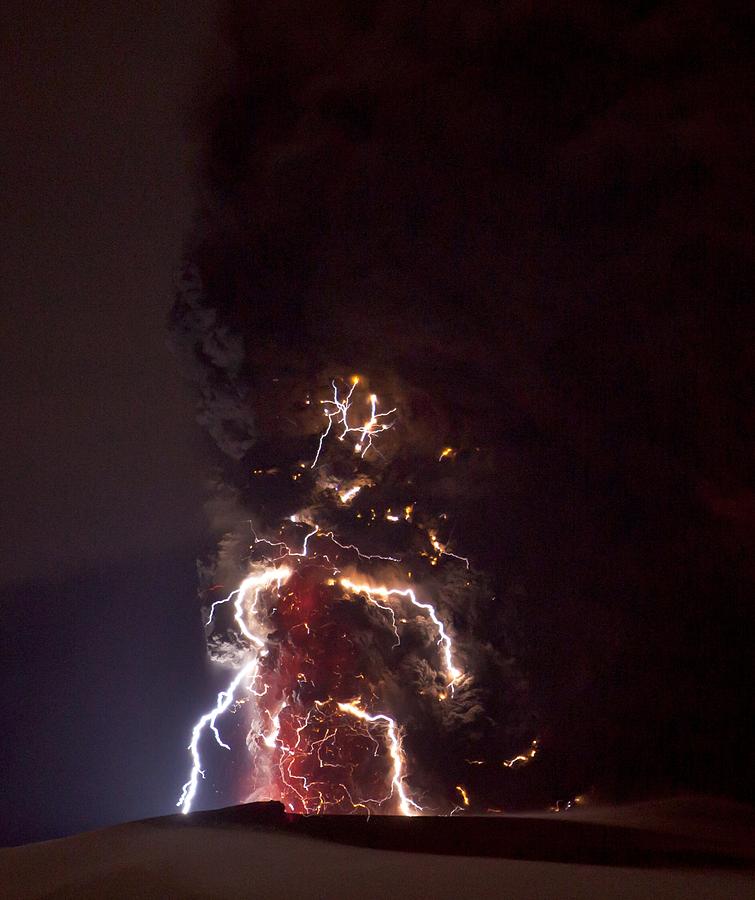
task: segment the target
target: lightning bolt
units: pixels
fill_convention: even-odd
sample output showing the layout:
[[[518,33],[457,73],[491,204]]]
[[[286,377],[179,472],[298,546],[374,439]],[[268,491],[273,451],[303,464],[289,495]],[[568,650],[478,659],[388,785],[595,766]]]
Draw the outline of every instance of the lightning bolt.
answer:
[[[327,571],[321,582],[363,597],[387,616],[399,647],[398,623],[405,623],[408,603],[434,626],[441,669],[448,681],[437,697],[443,701],[465,674],[457,664],[454,643],[435,605],[420,598],[413,588],[369,583],[365,574],[339,578],[342,551],[368,562],[399,563],[400,557],[365,553],[356,544],[342,542],[334,530],[325,530],[311,517],[317,507],[290,515],[270,537],[260,537],[252,530],[251,552],[255,561],[237,588],[211,604],[205,626],[214,625],[221,607],[230,606],[236,633],[245,646],[244,662],[225,690],[219,692],[214,706],[193,725],[190,742],[191,770],[177,803],[183,814],[191,811],[201,778],[206,777],[199,749],[206,731],[211,731],[217,744],[227,750],[216,721],[237,702],[255,704],[246,745],[264,764],[254,769],[270,782],[255,787],[283,800],[289,809],[300,808],[306,814],[330,811],[369,812],[391,800],[404,817],[424,812],[407,787],[406,760],[399,723],[385,712],[371,713],[364,708],[381,708],[380,698],[364,673],[340,671],[341,661],[334,665],[332,688],[318,674],[322,656],[313,638],[338,620],[326,618],[334,598],[312,589],[310,573],[320,567]],[[319,465],[329,435],[353,442],[354,454],[362,459],[374,446],[375,437],[395,426],[395,408],[380,413],[377,395],[356,393],[361,380],[355,375],[345,392],[332,380],[332,397],[320,401],[326,421],[310,469]],[[382,785],[368,793],[386,794],[378,799],[365,799],[354,789],[358,760],[374,751],[374,756],[388,754],[391,765],[389,782],[382,783],[381,768],[370,769],[367,778],[380,777]],[[326,471],[318,480],[318,492],[345,508],[363,487],[374,483],[355,471],[342,481]],[[268,655],[267,607],[260,601],[265,591],[278,590],[276,629],[276,651]],[[468,564],[470,560],[449,551],[432,528],[413,524],[426,531],[433,553],[430,561],[434,566],[444,554]],[[414,501],[384,512],[388,522],[414,522]],[[353,691],[354,678],[362,679],[359,697],[342,702],[325,691]],[[527,753],[502,762],[507,767],[525,763],[535,755],[537,741]],[[282,586],[298,571],[305,575],[301,595],[298,580],[281,595]],[[471,804],[465,787],[456,786],[461,802],[455,813]],[[355,408],[365,402],[369,405],[367,418],[355,415]],[[457,452],[445,447],[439,459],[453,458]],[[335,637],[354,646],[345,633]],[[314,690],[327,699],[310,699]],[[380,514],[372,508],[372,522]]]
[[[291,569],[284,568],[266,568],[261,572],[248,576],[242,583],[238,591],[234,605],[235,611],[235,619],[242,634],[259,649],[263,648],[265,644],[264,640],[250,631],[246,623],[250,615],[257,612],[257,603],[260,591],[274,583],[280,588],[282,582],[286,581],[291,574]],[[248,592],[251,592],[252,602],[248,608],[244,609],[244,602]]]
[[[185,814],[189,812],[197,789],[199,776],[204,777],[198,746],[202,733],[207,726],[212,730],[218,744],[227,750],[231,748],[221,740],[216,724],[216,719],[232,705],[239,685],[245,678],[257,675],[260,656],[255,654],[255,658],[245,664],[225,691],[219,692],[215,707],[200,718],[193,728],[189,748],[192,758],[192,767],[188,781],[184,784],[177,804]],[[242,633],[253,644],[257,651],[263,650],[265,643],[263,639],[249,630],[246,620],[251,613],[256,613],[259,594],[262,589],[277,583],[278,588],[292,574],[289,568],[267,568],[249,575],[238,588],[222,600],[213,603],[207,625],[211,623],[215,609],[219,605],[228,602],[235,596],[235,619]],[[251,605],[245,610],[244,603],[250,592],[252,597]]]
[[[242,581],[241,585],[226,597],[213,603],[210,609],[210,613],[205,625],[210,625],[213,621],[215,609],[219,606],[229,602],[232,598],[237,597],[234,605],[235,611],[235,619],[242,633],[260,649],[265,643],[257,636],[250,632],[244,621],[244,602],[248,592],[252,591],[253,602],[247,613],[256,612],[257,602],[260,591],[274,583],[280,588],[281,584],[291,576],[291,570],[286,567],[272,567],[254,572]]]
[[[429,603],[424,603],[418,600],[414,591],[409,588],[401,589],[388,587],[384,585],[372,586],[364,583],[359,584],[346,577],[340,579],[340,583],[346,590],[364,594],[373,602],[376,596],[388,599],[395,597],[408,598],[412,605],[427,612],[438,632],[438,645],[442,647],[442,653],[447,674],[450,680],[448,686],[452,686],[462,677],[463,673],[454,663],[453,656],[453,643],[445,628],[444,624],[438,617],[434,606]]]
[[[370,715],[354,702],[343,703],[339,702],[338,707],[341,711],[361,720],[372,724],[379,723],[384,726],[388,740],[389,751],[393,764],[393,773],[391,781],[391,789],[399,795],[399,808],[403,816],[411,816],[418,812],[422,812],[422,808],[408,795],[404,783],[404,776],[403,772],[405,760],[401,741],[396,723],[394,719],[384,714]]]
[[[469,569],[470,565],[469,559],[449,551],[446,546],[438,540],[437,535],[434,531],[428,531],[428,536],[430,543],[433,548],[440,556],[445,555],[456,559],[465,563],[466,568]]]
[[[233,704],[236,691],[243,680],[251,676],[259,664],[259,659],[255,658],[244,665],[231,682],[226,690],[219,693],[215,707],[199,719],[193,728],[191,740],[188,748],[192,758],[192,767],[188,781],[184,784],[176,806],[180,807],[183,814],[189,813],[197,791],[199,776],[205,777],[199,752],[199,742],[204,730],[208,725],[213,732],[217,742],[221,747],[230,750],[229,746],[223,742],[219,735],[216,724],[217,718]]]
[[[349,422],[349,411],[352,407],[352,398],[359,381],[359,376],[352,376],[350,389],[343,399],[339,396],[339,389],[334,379],[331,383],[333,390],[333,400],[320,400],[324,414],[328,420],[327,426],[319,438],[317,451],[309,468],[315,468],[323,451],[323,446],[335,423],[343,426],[338,438],[341,442],[350,434],[354,433],[358,435],[353,451],[363,457],[373,445],[373,440],[376,435],[392,428],[395,422],[381,421],[397,412],[396,408],[381,413],[377,412],[378,399],[376,394],[369,394],[370,416],[360,425],[353,426]]]
[[[266,544],[272,547],[285,547],[285,551],[270,561],[277,562],[290,557],[300,558],[309,557],[309,543],[312,538],[321,538],[329,540],[340,549],[354,551],[360,559],[373,560],[377,559],[389,562],[401,562],[400,558],[391,556],[363,553],[355,544],[344,544],[337,540],[333,531],[323,531],[318,524],[297,514],[289,517],[289,521],[297,525],[306,525],[312,529],[304,537],[301,551],[294,551],[283,541],[272,541],[261,538],[254,534],[255,544]],[[227,601],[227,599],[214,602],[213,607]],[[328,557],[322,554],[322,558],[329,559]],[[232,596],[237,592],[232,592]],[[319,555],[315,553],[315,557]]]
[[[510,768],[526,765],[534,759],[538,751],[538,742],[535,738],[531,743],[530,747],[524,754],[520,754],[502,762],[503,767]]]

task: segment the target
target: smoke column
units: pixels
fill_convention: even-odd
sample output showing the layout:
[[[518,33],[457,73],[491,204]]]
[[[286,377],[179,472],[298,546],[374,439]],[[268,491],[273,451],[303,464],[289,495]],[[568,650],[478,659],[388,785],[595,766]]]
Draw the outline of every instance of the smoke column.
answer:
[[[748,431],[752,351],[744,323],[749,212],[741,181],[742,124],[751,121],[744,92],[752,56],[737,12],[703,0],[692,13],[673,4],[534,7],[530,4],[234,0],[226,5],[217,53],[192,121],[200,149],[196,210],[171,318],[172,342],[198,392],[200,419],[220,452],[210,505],[219,547],[202,560],[200,589],[206,609],[269,566],[291,568],[290,578],[247,595],[261,619],[241,620],[258,645],[236,621],[236,597],[215,607],[208,643],[228,687],[244,662],[258,661],[253,690],[268,692],[259,710],[246,682],[217,701],[218,746],[209,719],[196,745],[208,779],[198,776],[196,802],[249,796],[277,777],[268,711],[293,750],[295,721],[318,701],[299,746],[309,747],[310,726],[340,731],[321,745],[323,761],[359,734],[377,769],[357,766],[355,799],[386,796],[394,773],[387,727],[337,707],[361,697],[359,710],[395,719],[409,797],[427,810],[544,806],[594,787],[618,798],[653,785],[739,792],[746,753],[739,723],[749,720],[737,686],[750,680],[741,609],[751,617],[752,455]],[[432,615],[403,595],[347,589],[340,578],[363,588],[407,591],[431,606],[454,646],[453,665],[464,673],[446,700],[438,700],[448,666]],[[348,426],[359,429],[380,413],[369,450],[353,452],[361,432],[344,432],[332,381],[343,404],[356,375]],[[700,634],[719,663],[679,677],[700,653]],[[317,613],[300,626],[289,591]],[[276,711],[300,671],[297,706]],[[396,791],[379,809],[398,809]]]
[[[249,522],[245,577],[235,589],[209,603],[205,616],[211,655],[233,671],[215,706],[194,725],[190,746],[191,771],[177,804],[189,813],[201,787],[208,741],[232,753],[222,734],[224,714],[234,710],[244,723],[247,760],[239,787],[242,799],[277,798],[296,813],[451,813],[486,803],[458,781],[469,782],[469,769],[488,764],[509,767],[513,764],[495,756],[498,746],[484,744],[492,730],[475,662],[492,654],[465,621],[464,607],[479,605],[488,586],[450,539],[453,524],[446,513],[434,509],[416,488],[413,467],[452,469],[457,463],[458,449],[440,446],[430,459],[413,459],[401,444],[412,423],[402,419],[399,401],[385,408],[363,377],[334,378],[323,398],[304,392],[297,402],[304,433],[319,422],[321,432],[301,441],[312,455],[270,468],[254,467],[252,477],[265,485],[264,496],[291,484],[306,495],[308,505],[283,515],[273,527]],[[444,752],[424,754],[427,744],[442,748]],[[533,754],[514,758],[523,766]]]
[[[253,662],[253,677],[242,681],[198,737],[197,803],[211,790],[198,769],[217,771],[232,761],[233,798],[279,796],[296,809],[345,811],[370,798],[369,810],[397,812],[399,799],[389,723],[350,715],[348,703],[370,716],[390,716],[408,797],[426,811],[507,808],[523,799],[549,749],[519,661],[524,625],[530,646],[525,649],[562,685],[560,662],[578,651],[583,672],[597,648],[563,640],[553,620],[539,629],[537,617],[560,607],[554,586],[564,567],[558,548],[539,535],[573,531],[567,502],[551,503],[550,482],[566,453],[560,433],[569,433],[565,400],[531,363],[533,341],[550,341],[550,309],[538,334],[538,298],[548,292],[532,285],[542,259],[521,249],[543,234],[538,195],[521,203],[532,215],[503,216],[496,197],[523,190],[532,161],[528,152],[517,158],[516,129],[536,127],[528,111],[512,108],[506,166],[502,167],[495,34],[508,33],[508,24],[474,24],[477,10],[462,28],[433,14],[391,2],[357,14],[345,7],[237,3],[226,21],[224,71],[200,105],[196,119],[204,147],[195,227],[186,242],[185,264],[170,321],[173,345],[197,387],[200,419],[222,453],[211,507],[225,532],[216,554],[202,563],[202,595],[208,620],[212,606],[252,577],[291,573],[213,607],[207,628],[210,656],[226,668],[229,686],[242,666]],[[570,687],[540,693],[562,705]],[[570,459],[560,497],[572,492]],[[548,255],[548,267],[566,258],[558,248]],[[525,268],[500,248],[533,260]],[[523,572],[541,594],[526,594]],[[537,766],[529,764],[533,740],[538,740]],[[579,548],[595,535],[573,534]]]

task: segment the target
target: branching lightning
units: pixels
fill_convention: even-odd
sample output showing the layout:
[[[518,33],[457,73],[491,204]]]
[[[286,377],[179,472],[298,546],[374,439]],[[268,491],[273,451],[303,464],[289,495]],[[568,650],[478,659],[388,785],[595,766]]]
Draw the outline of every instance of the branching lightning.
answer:
[[[396,810],[407,817],[424,812],[407,783],[407,759],[403,744],[404,729],[383,697],[383,679],[359,668],[360,650],[345,625],[361,615],[369,628],[382,628],[385,617],[395,638],[392,650],[398,660],[405,651],[398,632],[412,612],[431,629],[417,631],[411,642],[426,641],[428,662],[434,673],[437,700],[445,700],[461,682],[472,683],[457,660],[457,649],[439,608],[404,583],[413,573],[399,571],[400,556],[370,552],[338,536],[332,523],[351,515],[357,528],[382,520],[424,531],[433,551],[409,550],[436,566],[443,556],[470,566],[469,559],[451,552],[410,496],[394,508],[370,509],[369,522],[362,518],[364,508],[348,509],[363,488],[376,486],[377,463],[363,461],[379,435],[395,426],[395,408],[379,413],[377,395],[357,393],[361,380],[354,375],[345,394],[333,379],[331,398],[319,401],[327,421],[309,469],[327,460],[318,470],[316,502],[285,518],[273,533],[260,536],[252,529],[251,566],[239,586],[210,605],[205,625],[233,637],[225,659],[234,658],[238,670],[211,710],[202,715],[194,725],[189,746],[192,766],[177,803],[184,814],[192,809],[205,768],[199,748],[208,729],[221,749],[231,749],[218,731],[217,720],[235,704],[243,711],[252,766],[252,793],[280,799],[290,811],[307,813],[340,812],[370,814],[378,810]],[[333,434],[341,441],[353,440],[353,454],[331,467],[327,438]],[[366,617],[345,605],[359,595],[383,615]],[[453,813],[470,807],[468,790],[459,784]],[[528,752],[503,763],[507,768],[527,762],[536,754],[535,741]],[[365,401],[367,415],[356,425],[355,406]],[[439,460],[452,459],[457,451],[445,447]],[[253,474],[278,473],[277,468],[253,470]],[[390,759],[390,773],[386,783],[385,760]],[[352,573],[356,561],[365,572]],[[338,513],[328,514],[326,502]],[[370,573],[379,568],[380,580]]]
[[[454,664],[453,655],[453,643],[446,631],[444,624],[438,617],[434,606],[429,603],[424,603],[418,600],[414,591],[410,588],[401,589],[388,587],[384,585],[373,586],[363,583],[356,583],[348,578],[340,578],[340,584],[347,590],[363,594],[373,603],[376,596],[389,600],[397,597],[409,599],[412,605],[427,612],[430,618],[436,627],[438,635],[438,645],[442,647],[442,654],[450,686],[463,677],[463,672]]]
[[[331,383],[333,390],[333,399],[320,401],[325,415],[328,421],[325,429],[319,437],[317,452],[309,468],[315,468],[322,452],[324,443],[335,423],[343,427],[338,437],[339,441],[344,441],[349,434],[356,434],[357,438],[354,444],[354,452],[364,458],[373,444],[375,436],[393,427],[394,421],[381,421],[397,412],[396,408],[381,413],[377,412],[378,401],[377,394],[371,393],[368,397],[371,415],[360,425],[350,425],[349,420],[349,412],[353,407],[352,399],[355,390],[360,381],[359,376],[352,376],[350,389],[343,399],[339,395],[339,389],[334,379]]]
[[[338,708],[350,715],[369,723],[380,723],[385,725],[389,746],[389,750],[393,764],[393,773],[391,781],[392,790],[396,792],[400,799],[400,809],[403,815],[410,816],[417,812],[421,812],[422,808],[410,798],[405,788],[403,771],[405,763],[403,749],[395,720],[383,714],[370,715],[355,703],[338,703]]]
[[[219,693],[215,707],[200,718],[193,728],[191,741],[188,748],[191,754],[193,763],[189,779],[184,785],[176,805],[181,808],[182,813],[187,814],[190,810],[196,794],[199,776],[205,777],[199,752],[199,742],[203,731],[208,725],[213,732],[218,744],[225,749],[230,750],[229,746],[223,742],[219,735],[216,724],[217,718],[229,708],[234,701],[236,692],[241,682],[250,677],[258,665],[258,658],[246,663],[231,682],[226,690]]]

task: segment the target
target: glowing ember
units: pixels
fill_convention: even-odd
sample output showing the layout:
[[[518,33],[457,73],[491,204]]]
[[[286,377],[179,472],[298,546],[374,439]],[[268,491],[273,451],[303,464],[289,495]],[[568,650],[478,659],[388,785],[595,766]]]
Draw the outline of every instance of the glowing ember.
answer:
[[[533,740],[529,749],[525,753],[515,756],[510,759],[503,761],[502,765],[506,768],[512,768],[516,766],[522,766],[527,764],[535,758],[538,750],[538,740]]]
[[[393,427],[394,422],[381,421],[397,412],[395,408],[383,413],[377,413],[378,397],[371,393],[368,398],[370,409],[370,416],[360,425],[350,425],[349,420],[349,412],[353,405],[352,398],[359,381],[358,376],[353,376],[350,389],[343,399],[339,396],[339,391],[335,381],[332,382],[333,392],[333,399],[320,401],[328,423],[320,437],[316,454],[310,468],[317,466],[324,444],[335,423],[342,426],[342,430],[338,437],[341,442],[350,434],[358,434],[357,440],[354,445],[354,452],[364,457],[372,446],[375,436]]]
[[[389,669],[407,654],[399,631],[414,626],[409,643],[415,653],[420,646],[431,678],[415,699],[420,703],[444,702],[443,710],[453,707],[455,690],[472,682],[457,661],[457,650],[439,606],[421,597],[423,591],[404,585],[413,573],[399,570],[400,556],[372,552],[337,536],[336,525],[348,516],[364,530],[383,521],[410,523],[391,532],[414,531],[416,548],[428,538],[434,554],[407,547],[408,554],[427,558],[432,566],[444,561],[452,570],[460,560],[469,570],[469,560],[449,551],[409,497],[379,509],[351,511],[348,506],[364,486],[374,487],[378,468],[363,461],[376,437],[393,426],[395,409],[380,413],[376,394],[366,395],[369,414],[360,424],[351,424],[361,379],[354,375],[345,394],[333,380],[333,397],[321,402],[327,421],[310,468],[318,466],[316,504],[286,516],[273,532],[261,537],[252,529],[251,563],[238,588],[211,604],[206,622],[217,659],[237,669],[226,690],[219,692],[215,706],[194,724],[189,747],[192,767],[177,804],[185,814],[191,810],[206,768],[199,748],[206,730],[210,730],[220,748],[231,749],[218,732],[217,721],[227,710],[237,710],[247,732],[250,796],[280,799],[289,810],[303,814],[397,812],[409,816],[424,811],[408,783],[420,760],[407,765],[403,723],[397,718],[376,659]],[[326,453],[326,440],[333,431],[341,442],[352,437],[354,454]],[[463,806],[454,806],[452,813],[470,806],[468,788],[455,787]],[[503,763],[507,768],[528,761],[535,753],[535,742],[528,753]],[[301,475],[302,463],[296,461],[292,477]],[[274,473],[289,477],[282,465]],[[369,573],[379,567],[380,579]],[[354,573],[356,563],[365,571]]]

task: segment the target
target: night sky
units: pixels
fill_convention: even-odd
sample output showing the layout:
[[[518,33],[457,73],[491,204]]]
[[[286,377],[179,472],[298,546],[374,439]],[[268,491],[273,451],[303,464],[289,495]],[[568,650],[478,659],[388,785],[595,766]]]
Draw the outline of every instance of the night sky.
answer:
[[[2,723],[0,830],[5,841],[30,840],[169,809],[181,771],[175,748],[184,746],[187,723],[206,699],[201,624],[196,618],[194,560],[208,533],[203,513],[204,481],[211,471],[188,397],[167,344],[165,326],[184,229],[191,218],[191,145],[185,127],[204,51],[212,45],[213,4],[110,3],[107,18],[96,4],[11,3],[3,5],[2,103],[2,326],[0,330],[2,437],[0,554]]]
[[[510,710],[513,730],[535,719],[544,750],[516,800],[540,806],[587,791],[611,800],[690,790],[751,799],[753,568],[752,394],[750,100],[752,19],[743,4],[425,4],[237,2],[217,16],[213,4],[130,4],[104,12],[86,4],[3,11],[5,96],[2,359],[2,715],[4,732],[0,818],[5,842],[29,840],[170,810],[184,773],[184,736],[216,686],[204,653],[194,559],[207,555],[234,513],[272,517],[279,498],[252,485],[248,471],[296,452],[276,417],[293,397],[338,372],[365,371],[410,401],[409,443],[481,447],[482,462],[461,459],[452,485],[418,472],[422,492],[448,501],[463,550],[486,572],[500,607],[486,614],[526,685],[526,707]],[[201,316],[189,317],[179,289],[189,273],[201,283]]]

